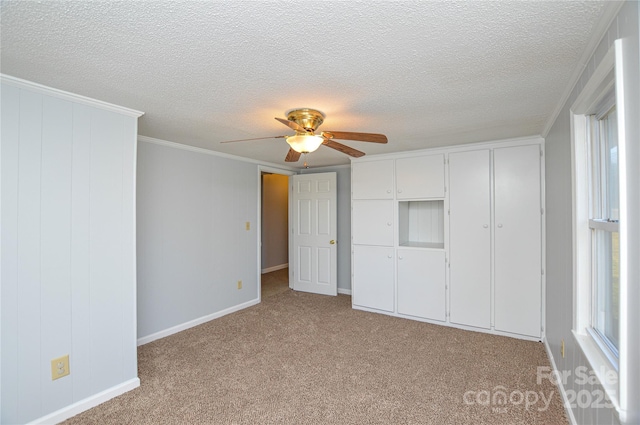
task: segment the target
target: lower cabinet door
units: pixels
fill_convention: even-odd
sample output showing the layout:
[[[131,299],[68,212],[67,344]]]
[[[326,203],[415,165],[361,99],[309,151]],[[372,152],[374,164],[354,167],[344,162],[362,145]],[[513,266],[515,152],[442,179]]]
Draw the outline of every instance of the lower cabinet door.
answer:
[[[445,321],[446,296],[445,291],[446,286],[445,277],[445,253],[441,251],[434,251],[414,249],[399,249],[397,261],[397,280],[398,313],[426,319]]]
[[[363,245],[353,245],[353,270],[352,293],[352,301],[354,305],[391,312],[394,312],[394,285],[395,267],[394,248],[390,247],[371,246]]]

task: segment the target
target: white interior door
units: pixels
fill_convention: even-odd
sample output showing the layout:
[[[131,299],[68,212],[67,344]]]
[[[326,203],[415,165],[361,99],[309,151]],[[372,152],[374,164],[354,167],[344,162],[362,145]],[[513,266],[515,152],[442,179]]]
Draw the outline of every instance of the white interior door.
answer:
[[[293,268],[290,272],[292,277],[294,290],[329,295],[337,295],[337,233],[336,172],[315,174],[295,175],[291,177],[292,187],[292,260]]]

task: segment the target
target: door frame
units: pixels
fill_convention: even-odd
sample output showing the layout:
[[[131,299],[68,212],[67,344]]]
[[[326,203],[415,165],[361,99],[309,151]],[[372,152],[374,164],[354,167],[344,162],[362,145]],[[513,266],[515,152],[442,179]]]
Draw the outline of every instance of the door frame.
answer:
[[[257,194],[257,221],[256,225],[257,235],[257,271],[257,300],[261,303],[261,285],[262,263],[262,178],[262,173],[268,173],[282,175],[290,177],[291,176],[299,174],[297,171],[290,169],[284,169],[263,165],[258,165],[257,174],[258,187]],[[288,194],[288,220],[290,220],[292,207],[291,198],[291,188],[289,183]],[[289,265],[289,286],[291,289],[293,284],[291,278],[291,265]],[[291,245],[288,238],[288,245],[289,259],[291,254]]]

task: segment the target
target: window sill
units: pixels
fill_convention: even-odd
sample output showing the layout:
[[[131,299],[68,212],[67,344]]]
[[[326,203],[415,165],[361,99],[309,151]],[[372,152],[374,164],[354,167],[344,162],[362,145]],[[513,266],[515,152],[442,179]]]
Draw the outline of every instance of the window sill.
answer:
[[[574,330],[572,332],[577,343],[584,354],[592,370],[606,394],[618,415],[620,412],[619,406],[618,377],[618,372],[589,333],[579,333]]]

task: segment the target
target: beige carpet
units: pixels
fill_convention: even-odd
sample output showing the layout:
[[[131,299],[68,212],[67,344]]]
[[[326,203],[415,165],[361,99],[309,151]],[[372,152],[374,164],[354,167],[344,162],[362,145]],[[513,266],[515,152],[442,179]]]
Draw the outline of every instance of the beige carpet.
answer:
[[[289,287],[289,268],[284,268],[282,269],[267,273],[261,275],[261,297],[264,298],[283,292],[290,290]]]
[[[353,310],[348,295],[333,297],[286,291],[264,298],[261,304],[139,347],[139,372],[141,387],[70,419],[67,424],[438,424],[567,424],[558,390],[546,380],[536,383],[536,367],[549,365],[543,344],[460,330]],[[496,396],[506,394],[506,402],[501,404]],[[539,394],[550,400],[546,407]],[[540,399],[534,405],[534,392]]]

